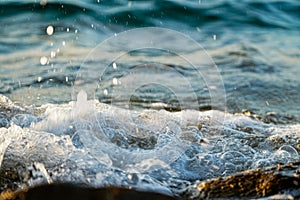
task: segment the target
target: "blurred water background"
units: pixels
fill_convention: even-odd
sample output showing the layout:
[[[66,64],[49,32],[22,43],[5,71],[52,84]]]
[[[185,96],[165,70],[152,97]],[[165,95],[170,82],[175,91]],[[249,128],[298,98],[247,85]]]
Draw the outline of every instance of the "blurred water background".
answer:
[[[239,113],[246,110],[264,117],[276,114],[280,122],[294,123],[299,120],[299,77],[300,73],[299,62],[299,29],[300,23],[298,10],[300,5],[299,1],[278,1],[272,0],[263,2],[254,0],[232,1],[140,1],[18,1],[7,1],[1,1],[0,59],[1,67],[0,92],[8,96],[15,102],[28,105],[41,105],[45,103],[58,103],[67,102],[71,99],[70,89],[81,64],[89,52],[101,42],[117,33],[134,28],[154,26],[172,29],[182,32],[202,45],[218,66],[225,85],[228,111],[232,113]],[[47,29],[50,25],[55,30],[51,35],[47,34]],[[203,109],[209,108],[209,103],[204,101]],[[181,74],[188,74],[188,70],[182,69]],[[164,41],[169,44],[175,41]]]

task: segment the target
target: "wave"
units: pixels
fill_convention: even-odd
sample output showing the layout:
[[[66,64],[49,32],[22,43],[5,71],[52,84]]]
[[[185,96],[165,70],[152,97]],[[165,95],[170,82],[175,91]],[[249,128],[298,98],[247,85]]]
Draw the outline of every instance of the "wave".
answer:
[[[46,104],[36,108],[15,106],[8,98],[1,96],[1,109],[5,114],[1,116],[0,138],[1,142],[1,165],[3,169],[14,169],[18,166],[20,181],[17,186],[39,184],[45,182],[75,182],[98,186],[110,185],[121,186],[131,186],[145,190],[154,190],[158,188],[170,194],[179,194],[185,183],[230,175],[241,171],[274,165],[278,163],[288,163],[300,160],[299,153],[300,125],[280,125],[266,124],[242,114],[231,114],[213,110],[203,112],[192,110],[185,110],[178,112],[168,112],[164,110],[144,110],[136,111],[118,108],[92,100],[87,100],[86,92],[82,91],[77,95],[77,101],[66,104]],[[24,178],[22,174],[32,170],[34,165],[39,174]]]
[[[1,3],[2,11],[1,19],[16,14],[16,8],[19,15],[25,12],[38,14],[42,15],[50,20],[63,19],[69,19],[80,16],[88,16],[101,21],[106,24],[117,24],[128,27],[161,26],[162,21],[165,27],[169,22],[187,24],[191,27],[201,27],[205,25],[212,24],[238,28],[243,27],[256,27],[275,28],[292,29],[299,28],[299,11],[300,5],[298,1],[267,1],[263,2],[257,1],[228,1],[210,2],[202,1],[196,2],[185,0],[187,1],[151,1],[147,2],[115,1],[102,1],[98,3],[93,1],[62,1],[58,3],[55,1],[47,1],[38,3],[7,1]]]

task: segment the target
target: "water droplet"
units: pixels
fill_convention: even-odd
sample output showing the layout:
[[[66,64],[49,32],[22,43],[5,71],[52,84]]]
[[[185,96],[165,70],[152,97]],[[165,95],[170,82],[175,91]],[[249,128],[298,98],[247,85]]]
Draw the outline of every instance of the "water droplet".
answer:
[[[112,83],[113,81],[113,85],[118,85],[118,79],[117,78],[113,78],[113,79]]]
[[[108,94],[108,90],[106,89],[104,89],[103,93],[106,97]]]
[[[117,69],[117,64],[114,62],[112,65],[114,69]]]
[[[46,32],[48,35],[52,35],[54,32],[54,27],[51,25],[49,25],[46,30]]]
[[[217,88],[215,85],[211,85],[210,84],[209,89],[214,90],[218,89]]]
[[[42,81],[42,77],[39,76],[37,79],[38,82],[41,82]]]
[[[52,58],[54,58],[56,56],[56,52],[55,51],[51,51],[50,56]]]
[[[131,180],[132,179],[132,175],[130,174],[128,174],[128,179]]]
[[[69,32],[71,30],[68,28],[67,27],[66,32]]]
[[[216,40],[217,39],[217,35],[215,33],[213,36],[213,40]]]
[[[43,55],[40,59],[41,66],[42,65],[46,65],[48,61],[48,58],[44,56]]]

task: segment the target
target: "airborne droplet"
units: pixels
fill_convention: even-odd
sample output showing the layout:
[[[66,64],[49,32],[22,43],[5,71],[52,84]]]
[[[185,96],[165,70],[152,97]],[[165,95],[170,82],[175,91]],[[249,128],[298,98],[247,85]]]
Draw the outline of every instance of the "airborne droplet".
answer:
[[[49,25],[46,30],[46,33],[49,35],[53,35],[54,31],[54,27],[51,25]]]
[[[46,65],[48,61],[48,58],[46,56],[42,56],[40,59],[41,66],[42,65]]]

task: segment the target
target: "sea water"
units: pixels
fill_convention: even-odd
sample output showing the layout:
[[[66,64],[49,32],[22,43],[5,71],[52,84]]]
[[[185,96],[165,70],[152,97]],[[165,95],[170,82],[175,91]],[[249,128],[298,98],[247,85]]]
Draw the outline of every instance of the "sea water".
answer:
[[[1,114],[0,119],[0,157],[2,169],[14,168],[25,178],[17,183],[19,187],[59,181],[82,183],[95,186],[113,185],[158,191],[176,195],[196,181],[233,174],[244,170],[270,166],[275,164],[299,161],[300,144],[299,107],[299,66],[300,60],[298,40],[299,36],[299,1],[269,1],[222,1],[218,2],[202,1],[31,1],[2,1],[0,5],[0,65]],[[26,176],[29,170],[32,176]]]
[[[88,100],[85,91],[78,93],[77,101],[66,104],[46,104],[39,108],[45,112],[38,116],[30,114],[17,114],[10,120],[10,124],[5,127],[1,128],[1,155],[4,167],[25,166],[27,170],[32,170],[32,164],[39,174],[28,179],[26,185],[33,185],[48,182],[63,181],[81,183],[97,186],[115,185],[163,192],[169,194],[178,194],[195,181],[229,175],[245,170],[270,166],[279,163],[285,163],[299,161],[299,144],[300,140],[299,125],[277,125],[267,124],[242,114],[225,114],[225,119],[222,124],[210,122],[212,118],[223,118],[223,112],[214,110],[206,111],[185,110],[178,112],[171,112],[163,110],[146,110],[134,111],[110,106],[95,100]],[[6,108],[11,110],[13,105]]]

